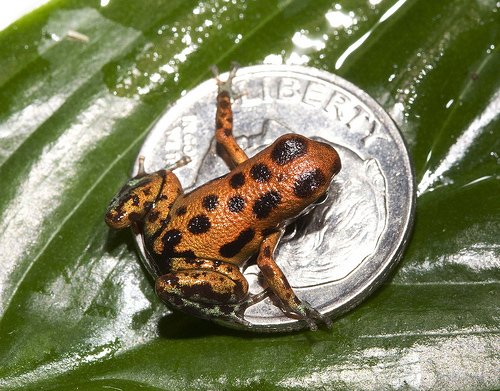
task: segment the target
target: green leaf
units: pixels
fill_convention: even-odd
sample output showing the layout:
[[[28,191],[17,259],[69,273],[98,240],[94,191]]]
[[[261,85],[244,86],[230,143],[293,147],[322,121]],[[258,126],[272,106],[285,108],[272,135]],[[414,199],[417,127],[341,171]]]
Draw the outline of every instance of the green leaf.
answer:
[[[113,0],[102,8],[97,0],[55,0],[0,32],[0,288],[0,388],[7,390],[124,389],[129,390],[228,389],[500,389],[500,246],[500,6],[496,0],[398,0],[368,1],[246,0],[225,1],[155,0]],[[382,287],[363,304],[334,322],[334,329],[270,335],[233,331],[189,316],[170,312],[154,295],[153,282],[140,265],[131,232],[110,232],[102,217],[110,199],[129,176],[134,159],[154,120],[185,91],[208,79],[211,63],[225,70],[234,59],[244,65],[272,62],[302,63],[338,74],[372,94],[396,120],[413,154],[419,189],[415,230],[402,261]]]

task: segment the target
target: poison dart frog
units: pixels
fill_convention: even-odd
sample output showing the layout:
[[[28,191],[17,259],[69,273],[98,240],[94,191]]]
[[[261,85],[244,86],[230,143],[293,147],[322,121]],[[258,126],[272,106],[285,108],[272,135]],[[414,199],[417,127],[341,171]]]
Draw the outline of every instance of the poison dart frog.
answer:
[[[278,298],[282,310],[288,316],[305,320],[312,331],[318,329],[314,319],[321,320],[330,328],[332,320],[297,297],[274,258],[273,253],[287,224],[304,212],[325,195],[333,177],[342,169],[339,155],[332,146],[292,133],[281,136],[269,146],[249,159],[233,137],[232,92],[231,84],[237,68],[233,66],[225,83],[219,80],[217,70],[213,68],[218,87],[215,138],[226,150],[235,167],[229,174],[214,180],[188,193],[184,193],[178,178],[171,170],[161,170],[147,175],[141,162],[138,174],[123,186],[111,201],[105,217],[106,223],[117,230],[134,224],[142,233],[146,252],[157,274],[155,289],[160,299],[170,306],[203,318],[227,320],[251,326],[243,317],[244,310],[264,297],[266,292]],[[246,261],[255,253],[257,264],[268,288],[262,294],[251,296],[248,291],[248,283],[241,270]]]

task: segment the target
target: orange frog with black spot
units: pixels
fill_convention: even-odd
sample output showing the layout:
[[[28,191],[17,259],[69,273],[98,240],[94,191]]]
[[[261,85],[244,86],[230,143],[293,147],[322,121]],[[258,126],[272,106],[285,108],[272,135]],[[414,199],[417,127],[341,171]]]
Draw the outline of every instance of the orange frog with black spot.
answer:
[[[234,66],[226,82],[217,81],[218,87],[215,137],[223,145],[236,166],[229,174],[208,183],[185,195],[178,179],[171,171],[161,170],[151,174],[145,173],[141,163],[138,175],[131,179],[111,201],[106,214],[106,222],[111,228],[120,229],[135,223],[143,234],[145,249],[157,275],[156,293],[165,303],[178,309],[204,318],[229,320],[249,326],[242,314],[246,308],[261,299],[263,295],[250,296],[248,292],[248,283],[240,269],[253,254],[258,253],[257,264],[270,290],[279,300],[285,313],[305,320],[313,331],[317,327],[313,319],[322,320],[331,328],[331,320],[297,297],[280,268],[273,259],[273,253],[287,224],[324,196],[333,177],[341,168],[340,158],[333,147],[325,143],[314,141],[298,134],[286,134],[250,159],[238,145],[232,134],[231,82],[235,74]]]

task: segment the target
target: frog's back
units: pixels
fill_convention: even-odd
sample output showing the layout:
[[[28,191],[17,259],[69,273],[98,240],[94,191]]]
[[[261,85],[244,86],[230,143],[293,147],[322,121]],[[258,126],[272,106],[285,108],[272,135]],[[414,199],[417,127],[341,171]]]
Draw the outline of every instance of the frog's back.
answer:
[[[281,137],[261,152],[239,165],[227,175],[209,183],[178,199],[173,205],[169,215],[169,220],[162,231],[149,238],[151,247],[159,249],[156,255],[161,259],[181,257],[219,260],[236,264],[243,264],[257,250],[264,237],[282,228],[290,219],[295,217],[327,190],[332,178],[340,169],[340,160],[335,150],[328,144],[317,142],[296,134],[289,134]]]

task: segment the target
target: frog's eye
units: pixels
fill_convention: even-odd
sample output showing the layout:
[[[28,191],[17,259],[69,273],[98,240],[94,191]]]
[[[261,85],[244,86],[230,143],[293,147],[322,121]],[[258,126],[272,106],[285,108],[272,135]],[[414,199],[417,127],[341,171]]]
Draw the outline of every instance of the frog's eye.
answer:
[[[314,201],[313,202],[314,205],[318,205],[324,203],[328,196],[328,192],[326,191],[321,195]]]

